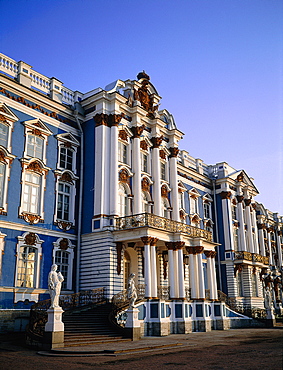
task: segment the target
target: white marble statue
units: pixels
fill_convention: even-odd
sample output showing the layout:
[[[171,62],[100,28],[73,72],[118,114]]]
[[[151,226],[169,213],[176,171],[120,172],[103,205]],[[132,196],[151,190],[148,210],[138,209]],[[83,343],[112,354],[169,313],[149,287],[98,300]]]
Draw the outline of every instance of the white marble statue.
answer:
[[[135,302],[137,298],[137,293],[134,280],[135,276],[134,272],[133,274],[132,272],[129,277],[128,283],[127,296],[130,301],[129,306],[129,308],[134,308],[135,306]]]
[[[59,307],[59,299],[61,288],[61,284],[64,280],[64,278],[61,273],[62,272],[57,272],[57,267],[59,267],[55,264],[54,263],[51,267],[51,271],[49,272],[48,279],[48,287],[50,295],[51,300],[51,304],[50,308],[54,308]]]

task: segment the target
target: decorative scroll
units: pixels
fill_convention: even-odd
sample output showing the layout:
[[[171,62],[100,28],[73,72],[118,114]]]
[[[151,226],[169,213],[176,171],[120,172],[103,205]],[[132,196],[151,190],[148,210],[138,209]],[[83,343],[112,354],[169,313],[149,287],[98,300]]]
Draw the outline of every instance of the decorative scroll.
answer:
[[[146,151],[148,150],[148,145],[146,141],[144,140],[143,139],[140,143],[140,148]]]
[[[36,234],[31,232],[30,233],[26,235],[24,241],[26,245],[35,245],[36,243]]]
[[[119,181],[125,183],[129,183],[129,177],[128,172],[124,169],[122,169],[119,173]]]
[[[32,224],[36,224],[40,221],[41,217],[39,215],[23,212],[22,215],[25,221],[28,223],[32,225]]]
[[[64,238],[60,240],[59,244],[59,248],[62,250],[67,250],[69,246],[69,240],[66,238]]]
[[[141,187],[143,191],[149,192],[150,190],[150,184],[148,179],[147,178],[143,178],[141,182]]]
[[[59,180],[65,182],[72,184],[73,184],[73,181],[71,176],[69,172],[64,172],[61,176]]]
[[[119,138],[125,141],[129,140],[128,139],[128,135],[126,131],[124,130],[119,130]]]
[[[60,229],[64,231],[66,231],[70,230],[70,229],[72,226],[72,222],[62,221],[57,221],[57,225],[59,228]]]
[[[161,190],[161,196],[165,198],[168,198],[168,190],[166,186],[164,185],[162,185]]]
[[[28,165],[26,169],[30,171],[31,171],[35,172],[40,173],[42,174],[43,170],[41,165],[38,161],[34,161],[32,162]]]

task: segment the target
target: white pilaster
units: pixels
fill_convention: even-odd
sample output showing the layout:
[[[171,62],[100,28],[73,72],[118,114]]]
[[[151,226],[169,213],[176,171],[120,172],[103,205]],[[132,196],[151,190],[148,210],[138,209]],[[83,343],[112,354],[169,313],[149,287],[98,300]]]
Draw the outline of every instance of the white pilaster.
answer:
[[[194,299],[198,298],[197,279],[198,281],[197,272],[196,255],[195,255],[192,253],[190,253],[189,256],[189,278],[191,293],[191,298]]]
[[[178,273],[179,291],[179,298],[185,298],[185,293],[184,274],[184,270],[183,255],[182,246],[179,247],[177,251],[178,259]]]
[[[168,265],[169,263],[168,270],[169,281],[170,293],[170,298],[176,298],[175,281],[174,270],[175,266],[174,259],[173,247],[170,246],[168,242],[167,246],[168,248]]]
[[[171,205],[173,209],[172,214],[172,219],[176,221],[180,221],[179,205],[178,200],[178,190],[177,169],[177,159],[178,149],[176,148],[171,148],[171,156],[169,160],[169,174],[170,178],[171,196]]]
[[[243,213],[243,206],[242,204],[243,196],[237,196],[238,201],[237,206],[237,217],[239,221],[239,244],[239,251],[247,251],[245,235],[245,225]]]
[[[151,254],[151,297],[153,298],[157,298],[157,274],[156,255],[156,244],[158,240],[157,238],[152,238],[151,245],[150,244]]]
[[[150,298],[152,297],[151,288],[151,261],[150,244],[150,240],[144,240],[144,269],[145,289],[145,296],[146,298]]]
[[[133,212],[135,214],[139,214],[142,212],[141,197],[141,167],[140,146],[140,138],[138,137],[134,137],[133,142],[133,157],[132,166],[134,174],[133,179],[133,196],[134,194]]]
[[[198,253],[197,256],[198,271],[198,275],[199,293],[199,298],[204,299],[205,297],[205,290],[204,277],[203,266],[202,257],[202,253]]]
[[[109,196],[110,200],[110,215],[118,215],[118,128],[116,125],[111,127],[111,136],[110,140],[111,144],[111,150],[110,171],[111,175],[110,188],[110,192]]]

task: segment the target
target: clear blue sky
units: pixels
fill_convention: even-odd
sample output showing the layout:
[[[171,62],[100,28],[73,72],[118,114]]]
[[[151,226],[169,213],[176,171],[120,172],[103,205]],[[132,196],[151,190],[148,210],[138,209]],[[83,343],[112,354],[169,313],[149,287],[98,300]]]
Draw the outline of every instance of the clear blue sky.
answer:
[[[161,108],[166,108],[173,114],[178,128],[186,134],[180,146],[193,156],[201,158],[208,164],[225,161],[237,169],[244,169],[253,179],[261,194],[256,198],[272,211],[283,214],[283,94],[282,90],[283,74],[283,0],[64,0],[0,0],[1,27],[0,51],[18,61],[22,60],[32,65],[35,70],[49,77],[55,76],[71,89],[86,92],[97,87],[103,87],[117,79],[134,79],[143,68],[151,77],[151,81],[163,98]]]

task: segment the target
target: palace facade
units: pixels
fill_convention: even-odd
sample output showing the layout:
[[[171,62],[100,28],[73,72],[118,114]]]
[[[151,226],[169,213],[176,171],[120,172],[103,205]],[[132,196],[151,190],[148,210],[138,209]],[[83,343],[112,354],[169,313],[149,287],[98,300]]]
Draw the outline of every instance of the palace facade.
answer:
[[[253,181],[244,170],[236,170],[225,162],[209,165],[191,156],[180,145],[183,133],[179,131],[172,115],[165,109],[160,110],[161,97],[145,72],[140,72],[135,80],[118,80],[102,89],[98,88],[84,94],[67,88],[57,79],[41,75],[25,62],[17,62],[0,53],[0,293],[1,330],[22,328],[32,303],[48,298],[47,279],[51,264],[56,262],[65,279],[62,288],[62,294],[104,287],[108,299],[116,298],[126,289],[129,275],[135,272],[135,282],[143,303],[139,304],[139,317],[145,326],[145,333],[164,334],[201,329],[208,330],[214,319],[228,319],[236,315],[232,308],[264,309],[264,290],[267,285],[272,288],[273,306],[278,312],[282,312],[282,275],[283,217],[268,210],[256,201],[258,191]]]

